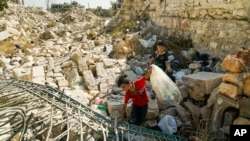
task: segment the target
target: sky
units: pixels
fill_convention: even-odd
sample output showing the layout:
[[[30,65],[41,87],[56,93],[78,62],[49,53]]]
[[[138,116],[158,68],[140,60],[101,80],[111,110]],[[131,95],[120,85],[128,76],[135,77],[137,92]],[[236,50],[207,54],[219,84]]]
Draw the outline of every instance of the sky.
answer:
[[[110,0],[49,0],[50,2],[51,3],[62,4],[66,2],[67,3],[71,3],[71,1],[77,1],[80,5],[84,5],[86,9],[87,8],[96,8],[98,6],[102,6],[102,8],[107,9],[111,7],[110,2]],[[26,6],[33,6],[44,7],[46,10],[47,6],[47,0],[24,0],[25,7]],[[113,0],[111,1],[115,1],[117,0]]]

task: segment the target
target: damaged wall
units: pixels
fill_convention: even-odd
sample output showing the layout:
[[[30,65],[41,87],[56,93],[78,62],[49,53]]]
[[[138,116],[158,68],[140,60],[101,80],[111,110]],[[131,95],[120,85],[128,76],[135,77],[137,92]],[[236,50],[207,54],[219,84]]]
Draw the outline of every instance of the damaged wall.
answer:
[[[152,20],[154,24],[162,28],[160,31],[159,36],[174,36],[187,38],[189,37],[192,39],[194,47],[198,49],[199,51],[208,53],[213,56],[219,56],[222,58],[227,54],[231,54],[236,52],[240,47],[248,47],[250,44],[250,25],[248,21],[250,18],[250,1],[246,0],[126,0],[118,14],[116,15],[115,20],[117,22],[127,20],[143,20],[148,19]]]

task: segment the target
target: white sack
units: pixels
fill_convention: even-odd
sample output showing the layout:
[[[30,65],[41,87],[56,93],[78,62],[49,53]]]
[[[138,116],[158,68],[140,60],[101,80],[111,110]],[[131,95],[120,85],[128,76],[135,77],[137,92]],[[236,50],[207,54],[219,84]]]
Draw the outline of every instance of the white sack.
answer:
[[[170,105],[171,105],[175,106],[179,104],[181,97],[181,93],[179,89],[176,84],[172,81],[162,69],[157,66],[153,64],[152,67],[152,73],[150,77],[150,81],[153,89],[157,96],[160,101],[165,101]]]

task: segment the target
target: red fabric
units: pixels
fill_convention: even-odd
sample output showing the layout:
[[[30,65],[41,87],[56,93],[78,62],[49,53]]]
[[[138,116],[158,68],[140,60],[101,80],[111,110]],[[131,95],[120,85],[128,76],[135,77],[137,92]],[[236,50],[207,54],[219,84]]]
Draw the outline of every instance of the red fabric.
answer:
[[[146,81],[145,77],[142,77],[138,79],[133,83],[135,84],[135,88],[136,92],[130,92],[128,90],[125,94],[124,101],[124,103],[128,103],[128,102],[130,98],[132,99],[132,103],[137,106],[143,106],[149,102],[148,97],[146,93],[146,89],[145,84],[146,86]]]

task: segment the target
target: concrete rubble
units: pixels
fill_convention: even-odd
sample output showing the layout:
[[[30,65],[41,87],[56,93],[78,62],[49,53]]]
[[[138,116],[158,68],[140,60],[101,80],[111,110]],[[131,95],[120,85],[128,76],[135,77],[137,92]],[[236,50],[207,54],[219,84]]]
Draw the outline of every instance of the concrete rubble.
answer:
[[[3,10],[4,16],[0,18],[0,22],[3,27],[0,31],[0,42],[4,42],[4,46],[0,47],[0,76],[2,79],[7,78],[15,78],[53,87],[62,91],[67,95],[75,99],[81,103],[89,106],[95,111],[113,120],[120,115],[124,92],[116,86],[115,81],[118,76],[123,73],[127,74],[132,81],[142,76],[141,73],[137,73],[134,68],[140,68],[144,72],[146,71],[149,63],[152,48],[143,50],[137,39],[142,38],[146,39],[152,36],[153,32],[147,31],[146,35],[146,29],[150,29],[151,22],[149,21],[143,24],[145,32],[143,36],[133,35],[129,35],[128,39],[117,42],[108,34],[97,34],[103,29],[106,19],[99,18],[84,9],[77,9],[61,14],[58,13],[54,14],[40,8],[24,7],[11,4],[11,8]],[[152,98],[151,86],[149,81],[147,87],[150,99],[147,120],[145,126],[157,126],[156,122],[166,115],[172,115],[176,119],[179,129],[194,129],[199,128],[200,120],[207,120],[211,121],[214,131],[218,131],[225,128],[231,124],[249,124],[250,118],[249,109],[245,109],[245,105],[249,105],[246,101],[250,95],[250,75],[239,59],[248,62],[244,58],[247,51],[242,51],[241,55],[231,56],[225,58],[222,63],[220,69],[220,61],[217,65],[211,65],[212,72],[204,72],[201,63],[193,60],[193,54],[189,52],[186,56],[181,56],[186,60],[190,61],[185,69],[181,68],[174,70],[176,81],[182,94],[182,101],[180,105],[176,107],[169,107],[158,101],[157,98]],[[241,113],[238,116],[235,111],[226,110],[228,107],[235,109]],[[127,118],[130,116],[131,105],[129,105],[127,111]],[[99,108],[102,104],[106,109]],[[180,23],[184,26],[185,20]],[[102,50],[105,45],[107,50]],[[55,134],[60,131],[55,129]],[[149,8],[154,9],[152,5]]]

